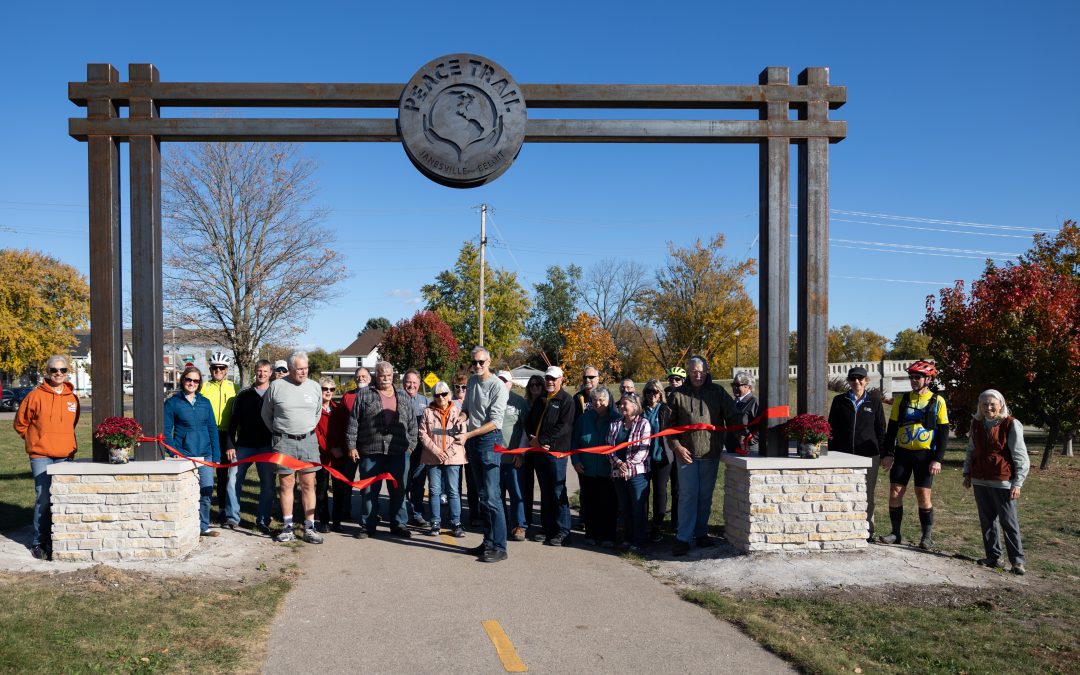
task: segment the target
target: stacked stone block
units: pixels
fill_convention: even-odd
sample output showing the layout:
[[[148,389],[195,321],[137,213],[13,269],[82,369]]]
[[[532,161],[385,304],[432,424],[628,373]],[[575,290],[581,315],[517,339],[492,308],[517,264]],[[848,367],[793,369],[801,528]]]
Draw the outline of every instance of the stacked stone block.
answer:
[[[866,482],[866,469],[856,465],[864,458],[834,454],[815,460],[756,458],[739,462],[726,461],[724,502],[725,534],[729,542],[744,552],[773,551],[812,551],[866,548],[868,536]],[[831,463],[849,466],[827,466]]]
[[[52,480],[51,496],[53,557],[58,561],[116,561],[178,558],[193,550],[199,539],[198,501],[199,493],[197,473],[190,461],[165,460],[153,462],[135,462],[125,465],[96,464],[87,462],[63,463],[51,466]]]

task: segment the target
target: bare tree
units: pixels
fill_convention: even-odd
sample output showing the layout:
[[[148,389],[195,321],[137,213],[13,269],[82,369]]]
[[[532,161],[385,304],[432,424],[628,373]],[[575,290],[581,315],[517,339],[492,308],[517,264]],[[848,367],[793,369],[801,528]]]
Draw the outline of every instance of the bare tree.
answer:
[[[315,194],[314,162],[301,156],[297,144],[214,142],[184,146],[171,151],[164,164],[165,263],[164,290],[171,323],[205,331],[232,349],[242,382],[246,382],[260,345],[270,341],[284,342],[304,328],[315,307],[335,297],[334,285],[346,275],[342,258],[333,248],[334,234],[320,225],[327,211],[306,207]]]
[[[589,312],[599,318],[603,328],[610,333],[621,353],[626,349],[632,327],[630,321],[633,317],[632,309],[635,302],[640,299],[641,292],[651,281],[645,266],[637,261],[612,258],[604,258],[592,265],[586,274],[581,295],[582,302]]]

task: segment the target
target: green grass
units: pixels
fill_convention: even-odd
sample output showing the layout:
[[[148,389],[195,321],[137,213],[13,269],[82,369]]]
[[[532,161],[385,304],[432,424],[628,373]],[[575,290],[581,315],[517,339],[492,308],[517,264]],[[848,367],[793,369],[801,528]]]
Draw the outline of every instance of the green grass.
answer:
[[[163,579],[102,566],[63,574],[0,574],[0,597],[5,598],[0,611],[0,672],[134,672],[259,672],[271,623],[292,582],[290,569],[268,570],[264,565],[255,572],[257,580],[243,583],[196,579]],[[23,443],[7,422],[0,426],[0,532],[30,525],[34,496],[33,483]],[[242,499],[243,521],[253,528],[258,488],[256,471],[249,470]],[[87,415],[76,428],[81,457],[89,456],[91,429]]]
[[[943,587],[877,590],[861,589],[785,594],[775,597],[743,597],[702,590],[686,590],[683,597],[734,623],[756,640],[809,673],[853,672],[857,666],[864,672],[934,672],[938,673],[1023,672],[1078,672],[1080,663],[1080,537],[1080,458],[1055,457],[1050,470],[1031,469],[1020,499],[1020,520],[1029,584],[1016,590]],[[962,488],[963,441],[954,440],[947,451],[942,472],[934,481],[935,544],[944,554],[970,560],[984,556],[972,491]],[[883,472],[878,482],[876,515],[879,530],[888,530],[888,478]],[[914,496],[909,489],[903,534],[911,541],[919,535]],[[710,523],[713,530],[723,529],[722,501],[723,467]],[[1027,440],[1031,448],[1040,447],[1046,438],[1034,433]]]

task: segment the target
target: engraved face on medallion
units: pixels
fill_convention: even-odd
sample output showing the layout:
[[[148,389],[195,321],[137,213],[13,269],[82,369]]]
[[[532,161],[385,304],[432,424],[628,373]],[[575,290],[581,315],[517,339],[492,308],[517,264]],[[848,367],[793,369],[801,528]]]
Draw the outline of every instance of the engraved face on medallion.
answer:
[[[515,159],[523,143],[527,116],[525,102],[519,87],[505,70],[490,60],[476,55],[463,53],[449,55],[433,60],[418,71],[406,85],[400,100],[398,126],[403,146],[410,159],[419,170],[434,181],[450,187],[467,188],[486,184],[501,175]]]

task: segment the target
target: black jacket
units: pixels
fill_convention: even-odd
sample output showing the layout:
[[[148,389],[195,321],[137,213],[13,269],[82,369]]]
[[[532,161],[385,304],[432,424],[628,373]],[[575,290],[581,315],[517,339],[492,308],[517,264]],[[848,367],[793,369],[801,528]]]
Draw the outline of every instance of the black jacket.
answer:
[[[857,413],[849,396],[846,392],[833,398],[828,418],[833,435],[828,444],[830,450],[871,457],[885,455],[885,444],[886,424],[883,405],[879,397],[867,393]]]
[[[525,427],[525,433],[531,436],[536,435],[541,446],[548,445],[552,451],[566,452],[570,450],[571,441],[575,417],[574,402],[569,394],[565,390],[561,390],[549,401],[538,400],[532,405]]]
[[[760,410],[760,405],[756,396],[749,394],[740,401],[735,401],[735,408],[741,416],[741,420],[740,424],[747,425],[758,417]],[[759,442],[756,434],[757,428],[747,428],[735,433],[740,441],[750,435],[751,440],[746,449],[751,453],[757,453],[759,446]]]
[[[271,445],[271,433],[264,423],[261,413],[263,398],[253,387],[247,387],[239,392],[233,402],[233,410],[228,431],[228,437],[236,447],[255,448],[262,448]]]

